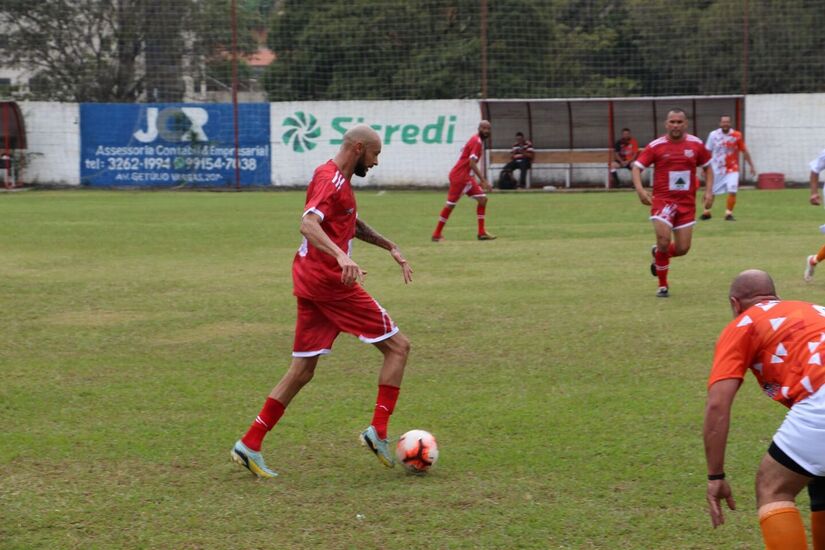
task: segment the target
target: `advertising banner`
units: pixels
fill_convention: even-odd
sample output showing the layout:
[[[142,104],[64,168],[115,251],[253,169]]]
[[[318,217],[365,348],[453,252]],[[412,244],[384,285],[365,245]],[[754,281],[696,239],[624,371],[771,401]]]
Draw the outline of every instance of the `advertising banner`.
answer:
[[[269,122],[270,118],[269,104],[238,104],[238,134],[239,146],[236,153],[234,133],[233,108],[231,104],[156,104],[80,104],[80,129],[81,139],[80,176],[82,185],[105,187],[172,187],[181,186],[204,187],[233,186],[236,182],[236,168],[240,173],[240,184],[244,186],[269,186],[271,174]]]
[[[272,183],[277,186],[307,186],[315,168],[333,157],[341,144],[344,133],[355,124],[364,123],[373,127],[382,139],[382,151],[379,158],[379,165],[370,170],[366,178],[353,177],[352,183],[356,186],[370,185],[383,187],[400,186],[447,186],[448,174],[466,141],[476,132],[480,117],[479,102],[472,100],[437,100],[433,101],[363,101],[285,102],[271,104],[272,136]]]

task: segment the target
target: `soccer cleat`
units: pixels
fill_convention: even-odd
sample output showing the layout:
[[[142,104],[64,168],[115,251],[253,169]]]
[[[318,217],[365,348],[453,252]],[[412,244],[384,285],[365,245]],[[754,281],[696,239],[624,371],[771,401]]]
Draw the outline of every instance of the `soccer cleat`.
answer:
[[[232,461],[246,468],[256,476],[260,478],[272,478],[279,475],[267,467],[260,452],[256,452],[251,450],[238,439],[230,453]]]
[[[664,286],[662,286],[657,289],[656,297],[661,298],[665,298],[669,297],[669,294],[668,287]]]
[[[495,240],[497,237],[491,234],[487,233],[482,233],[484,234],[479,234],[477,237],[478,240],[482,241]]]
[[[653,258],[653,261],[650,265],[650,272],[652,276],[657,277],[657,271],[655,261],[655,255],[657,247],[657,245],[653,245],[651,249],[651,254]]]
[[[806,266],[803,275],[803,277],[806,282],[810,282],[813,278],[816,265],[815,261],[816,257],[811,255],[806,258]]]
[[[704,212],[700,217],[701,220],[708,220],[712,218],[712,217],[711,213]]]
[[[360,434],[359,438],[362,444],[368,447],[376,456],[383,465],[389,468],[393,467],[395,462],[392,452],[390,451],[388,439],[380,439],[375,428],[371,425]]]
[[[431,238],[432,242],[440,242],[444,240],[444,237],[440,235],[433,235]]]
[[[729,213],[724,216],[725,221],[736,221],[735,218],[732,213]]]

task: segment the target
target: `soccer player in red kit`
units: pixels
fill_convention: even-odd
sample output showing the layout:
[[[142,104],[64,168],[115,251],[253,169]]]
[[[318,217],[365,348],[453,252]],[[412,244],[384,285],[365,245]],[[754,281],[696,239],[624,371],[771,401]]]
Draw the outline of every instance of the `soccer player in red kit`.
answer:
[[[488,121],[482,120],[479,124],[477,133],[469,139],[462,149],[459,159],[452,169],[449,175],[450,185],[446,203],[440,214],[439,220],[432,236],[432,241],[437,242],[443,240],[442,230],[461,196],[465,194],[477,201],[477,218],[478,228],[477,239],[482,240],[495,240],[495,236],[486,232],[485,227],[485,218],[487,199],[485,192],[492,189],[479,166],[479,161],[483,151],[483,141],[489,137],[492,128]],[[477,178],[478,182],[472,177],[473,172]]]
[[[656,297],[669,297],[668,276],[670,258],[687,254],[691,244],[693,226],[696,222],[696,191],[699,185],[696,173],[697,167],[703,167],[705,176],[705,186],[704,203],[708,205],[713,183],[713,175],[711,167],[711,155],[700,138],[687,133],[687,117],[682,109],[675,108],[668,112],[665,135],[649,143],[634,162],[632,170],[633,183],[642,204],[649,205],[657,243],[652,250],[654,261],[651,265],[651,273],[658,277],[659,285]],[[642,186],[641,171],[655,164],[652,197]]]
[[[387,425],[396,403],[410,347],[409,341],[399,330],[385,309],[361,287],[366,272],[350,258],[354,238],[386,249],[401,268],[404,283],[412,282],[412,269],[396,245],[375,231],[357,216],[355,196],[349,180],[353,174],[363,177],[377,163],[381,148],[380,136],[368,126],[359,124],[345,133],[341,147],[334,158],[317,168],[309,185],[300,230],[304,238],[293,262],[294,293],[297,299],[297,317],[291,366],[271,392],[259,414],[243,437],[236,442],[231,452],[231,459],[259,477],[268,478],[278,475],[267,467],[260,452],[263,438],[275,425],[299,390],[312,379],[319,357],[330,353],[334,341],[340,332],[352,333],[365,343],[373,344],[384,356],[378,380],[378,395],[371,424],[359,437],[385,466],[392,467],[394,462],[387,435]]]
[[[795,502],[796,495],[807,487],[810,499],[810,520],[814,550],[825,550],[825,368],[825,307],[802,301],[783,301],[778,298],[773,280],[765,271],[748,270],[739,274],[730,286],[729,301],[734,317],[718,338],[709,380],[703,432],[708,476],[706,497],[713,528],[725,523],[721,503],[725,501],[730,509],[735,509],[733,494],[725,474],[725,457],[733,401],[748,370],[752,372],[764,393],[789,409],[760,464],[756,477],[756,496],[759,521],[766,550],[802,550],[808,548],[803,520]]]

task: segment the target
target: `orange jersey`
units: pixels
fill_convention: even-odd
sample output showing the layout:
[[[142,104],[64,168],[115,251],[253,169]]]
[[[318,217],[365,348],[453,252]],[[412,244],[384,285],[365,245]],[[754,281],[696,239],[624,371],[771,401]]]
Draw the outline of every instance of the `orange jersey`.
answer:
[[[615,142],[614,149],[618,158],[624,161],[634,161],[639,151],[639,146],[637,140],[632,137],[626,142],[621,139]]]
[[[801,301],[784,301],[775,300],[760,303],[748,309],[726,326],[718,339],[708,386],[725,379],[742,379],[749,368],[757,379],[766,395],[789,408],[814,393],[825,383],[825,307]]]
[[[745,150],[745,144],[741,132],[731,128],[727,134],[723,132],[720,127],[709,134],[706,144],[707,149],[711,151],[712,155],[712,164],[714,172],[719,174],[724,173],[739,172],[739,153]]]

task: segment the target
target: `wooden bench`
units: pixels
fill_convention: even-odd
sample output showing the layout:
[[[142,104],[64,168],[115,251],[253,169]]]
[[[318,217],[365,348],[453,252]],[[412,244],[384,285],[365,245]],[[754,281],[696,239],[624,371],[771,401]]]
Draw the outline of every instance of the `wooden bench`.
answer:
[[[544,165],[566,165],[565,187],[569,188],[571,184],[573,166],[583,164],[599,164],[605,167],[605,183],[607,187],[609,173],[608,169],[609,163],[612,158],[610,149],[586,149],[556,150],[536,149],[531,168],[527,175],[527,187],[530,188],[531,178],[530,173],[533,168]],[[488,151],[488,165],[491,172],[495,166],[499,170],[511,160],[509,149],[493,149]]]

